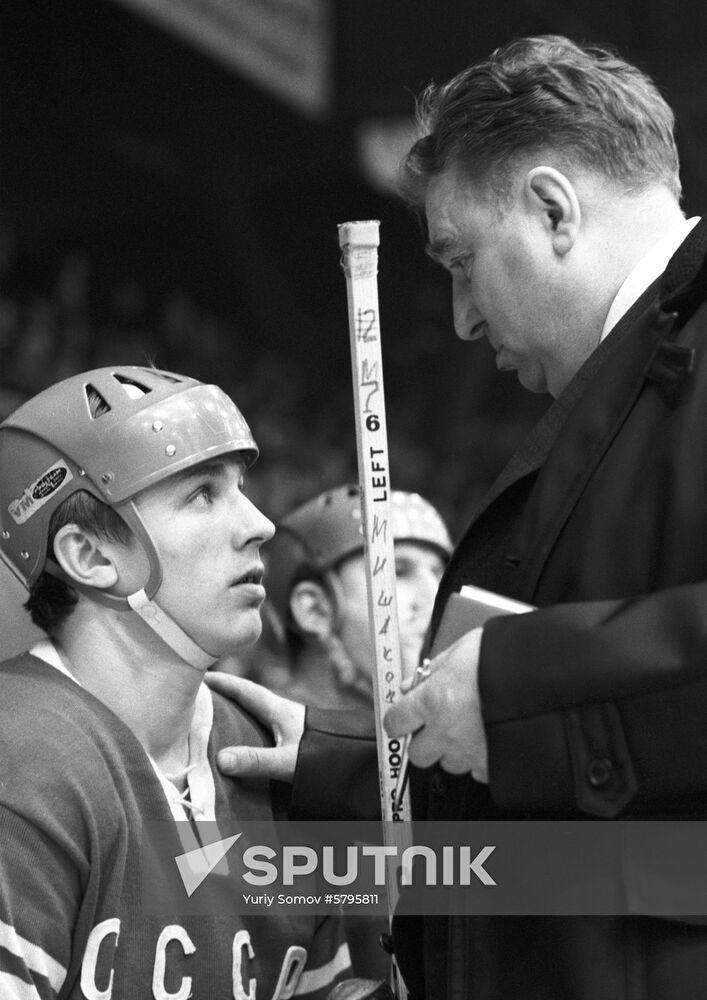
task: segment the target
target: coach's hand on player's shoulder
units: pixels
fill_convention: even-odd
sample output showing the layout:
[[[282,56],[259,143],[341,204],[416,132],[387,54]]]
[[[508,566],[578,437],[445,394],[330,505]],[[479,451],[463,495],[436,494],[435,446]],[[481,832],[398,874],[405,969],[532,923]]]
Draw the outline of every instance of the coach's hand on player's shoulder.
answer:
[[[478,665],[482,628],[470,631],[429,663],[430,673],[426,680],[404,693],[385,715],[384,723],[388,736],[399,737],[413,734],[408,751],[411,762],[422,769],[438,762],[444,770],[457,774],[470,772],[477,781],[488,783],[487,746],[478,690]]]
[[[305,706],[277,695],[261,685],[243,678],[221,672],[207,672],[206,679],[209,686],[226,697],[236,701],[271,731],[275,742],[275,747],[232,746],[221,749],[217,756],[217,764],[222,773],[236,777],[258,777],[291,782],[293,778],[299,745],[304,729]]]

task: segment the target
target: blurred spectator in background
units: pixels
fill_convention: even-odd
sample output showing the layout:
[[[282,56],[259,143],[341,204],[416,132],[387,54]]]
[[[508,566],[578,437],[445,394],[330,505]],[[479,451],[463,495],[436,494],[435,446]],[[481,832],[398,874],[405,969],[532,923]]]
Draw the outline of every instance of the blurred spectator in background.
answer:
[[[287,648],[290,672],[282,693],[308,704],[333,708],[371,707],[373,703],[372,648],[369,623],[360,491],[357,485],[345,485],[326,490],[289,513],[280,521],[275,539],[265,548],[269,605],[280,625]],[[452,548],[447,526],[433,505],[416,493],[392,491],[392,527],[395,545],[398,608],[403,675],[411,675],[418,661],[438,585]]]

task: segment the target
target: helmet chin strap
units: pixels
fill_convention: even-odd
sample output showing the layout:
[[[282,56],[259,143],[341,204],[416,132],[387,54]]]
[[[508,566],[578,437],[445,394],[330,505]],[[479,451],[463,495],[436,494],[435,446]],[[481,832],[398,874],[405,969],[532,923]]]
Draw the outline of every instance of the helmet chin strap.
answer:
[[[163,642],[194,668],[206,670],[214,664],[218,658],[208,653],[192,640],[182,628],[162,609],[157,605],[155,601],[150,599],[144,588],[139,591],[128,596],[126,600],[131,609],[138,614],[147,625],[161,638]]]
[[[142,589],[122,599],[160,638],[171,649],[180,657],[196,669],[205,670],[214,664],[218,658],[203,649],[179,626],[177,622],[155,602],[154,597],[162,581],[162,572],[160,558],[153,540],[134,503],[131,499],[118,510],[120,514],[142,543],[146,551],[150,567],[150,574],[147,582]]]
[[[128,500],[118,511],[142,544],[148,557],[150,572],[148,580],[143,588],[125,597],[109,593],[76,582],[51,560],[47,560],[45,569],[94,601],[117,611],[126,612],[131,611],[139,615],[143,622],[174,652],[195,669],[206,670],[220,658],[202,649],[154,599],[162,580],[161,564],[155,544],[134,503]]]

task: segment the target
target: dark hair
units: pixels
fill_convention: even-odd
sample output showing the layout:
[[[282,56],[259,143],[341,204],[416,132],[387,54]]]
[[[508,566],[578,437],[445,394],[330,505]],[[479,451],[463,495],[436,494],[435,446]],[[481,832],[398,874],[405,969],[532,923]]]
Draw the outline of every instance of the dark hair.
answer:
[[[99,537],[127,544],[134,538],[133,533],[126,523],[112,508],[86,491],[78,491],[66,499],[54,512],[50,520],[48,536],[48,555],[51,559],[55,535],[65,524],[76,524],[79,528],[92,531]],[[24,606],[37,626],[51,635],[70,615],[78,600],[78,595],[75,589],[66,582],[45,570],[30,589],[29,597]]]
[[[663,183],[679,198],[681,192],[673,113],[650,77],[608,49],[593,45],[580,45],[562,36],[548,35],[515,40],[495,50],[487,60],[474,64],[443,85],[430,84],[417,99],[417,118],[424,134],[409,151],[402,165],[401,192],[411,206],[420,209],[429,179],[452,166],[502,197],[507,193],[509,176],[514,160],[527,153],[553,150],[569,165],[584,166],[603,175],[627,193],[638,192],[655,183]]]

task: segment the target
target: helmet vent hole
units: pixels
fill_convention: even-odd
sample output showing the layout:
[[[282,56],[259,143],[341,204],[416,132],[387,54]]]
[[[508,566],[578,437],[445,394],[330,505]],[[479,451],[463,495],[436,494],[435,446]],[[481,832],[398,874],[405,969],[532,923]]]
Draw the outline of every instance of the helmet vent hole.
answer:
[[[149,387],[141,383],[130,377],[115,373],[114,377],[119,384],[123,387],[127,395],[134,400],[152,391]]]
[[[92,419],[96,419],[111,410],[111,406],[100,392],[92,385],[86,385],[85,392],[90,414]]]

